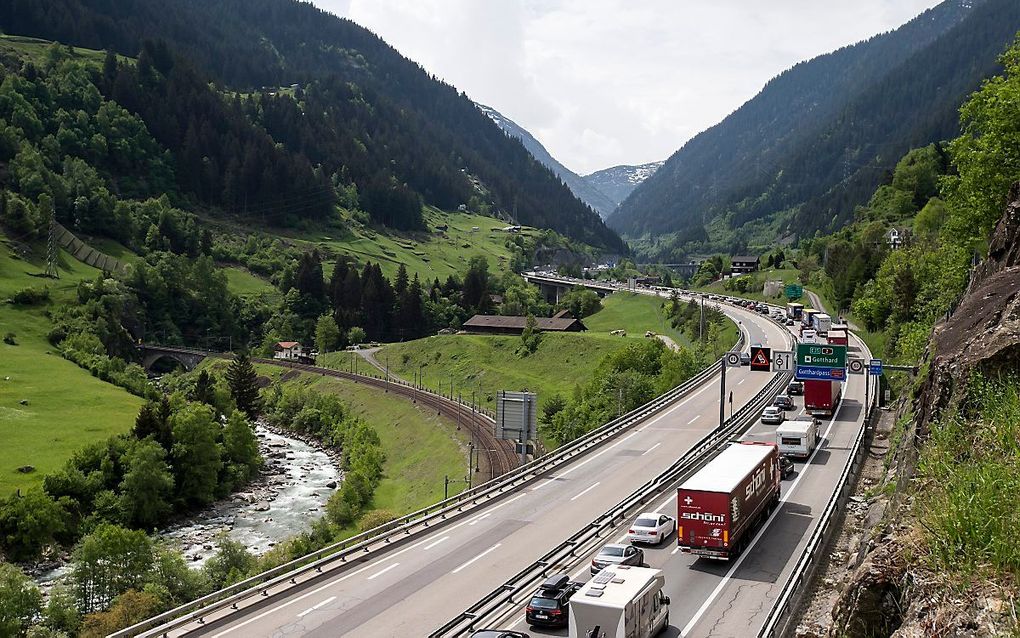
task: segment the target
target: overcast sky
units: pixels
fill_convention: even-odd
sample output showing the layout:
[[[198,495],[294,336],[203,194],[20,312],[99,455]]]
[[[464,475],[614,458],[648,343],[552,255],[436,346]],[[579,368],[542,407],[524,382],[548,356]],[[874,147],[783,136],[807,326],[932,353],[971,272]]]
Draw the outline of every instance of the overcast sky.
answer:
[[[636,164],[665,159],[692,136],[714,124],[755,95],[768,80],[793,64],[898,26],[941,0],[501,0],[312,0],[317,6],[365,26],[425,69],[527,128],[559,161],[580,174],[620,164]]]

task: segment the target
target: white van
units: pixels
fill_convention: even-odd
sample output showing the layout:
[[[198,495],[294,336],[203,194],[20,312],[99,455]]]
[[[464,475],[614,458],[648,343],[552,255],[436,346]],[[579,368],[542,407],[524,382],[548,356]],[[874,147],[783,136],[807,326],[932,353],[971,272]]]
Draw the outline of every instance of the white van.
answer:
[[[776,430],[776,440],[780,454],[786,455],[790,457],[804,459],[808,458],[817,444],[818,438],[818,425],[814,420],[798,419],[787,421],[779,425]]]
[[[571,597],[569,616],[569,638],[651,638],[669,626],[669,599],[663,592],[664,576],[661,570],[619,565],[604,568]]]

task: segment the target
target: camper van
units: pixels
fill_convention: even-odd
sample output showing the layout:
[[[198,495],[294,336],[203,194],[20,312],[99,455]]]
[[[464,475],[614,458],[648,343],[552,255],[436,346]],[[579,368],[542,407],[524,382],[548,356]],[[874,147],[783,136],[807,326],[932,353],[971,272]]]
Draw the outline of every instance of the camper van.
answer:
[[[779,447],[779,452],[792,458],[807,459],[817,444],[818,438],[818,423],[813,417],[805,416],[780,424],[776,430],[776,442]]]
[[[571,597],[569,616],[569,638],[588,638],[597,627],[596,636],[610,638],[620,637],[651,638],[669,626],[669,599],[663,592],[665,580],[661,570],[620,565],[605,568]]]

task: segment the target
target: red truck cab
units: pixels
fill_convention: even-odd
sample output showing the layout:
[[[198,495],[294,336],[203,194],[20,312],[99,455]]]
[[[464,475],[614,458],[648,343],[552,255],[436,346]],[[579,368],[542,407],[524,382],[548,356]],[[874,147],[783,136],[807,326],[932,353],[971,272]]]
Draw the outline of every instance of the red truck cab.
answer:
[[[753,536],[753,532],[767,517],[780,501],[780,473],[778,448],[774,443],[748,441],[734,444],[724,450],[678,488],[678,545],[682,552],[724,560],[738,556]]]

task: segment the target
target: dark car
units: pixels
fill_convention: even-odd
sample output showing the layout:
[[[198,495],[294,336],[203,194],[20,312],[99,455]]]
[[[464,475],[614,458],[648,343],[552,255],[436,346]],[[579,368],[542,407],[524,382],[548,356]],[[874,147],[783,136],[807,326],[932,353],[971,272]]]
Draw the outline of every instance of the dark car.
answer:
[[[799,381],[791,381],[788,385],[787,391],[787,395],[803,395],[804,389],[803,382]]]
[[[794,462],[786,455],[781,455],[779,456],[781,479],[787,479],[793,475],[794,469]]]
[[[570,581],[567,574],[559,574],[546,579],[534,595],[526,608],[526,620],[530,625],[556,627],[567,626],[569,613],[569,599],[581,587],[582,583]]]
[[[780,394],[775,397],[774,404],[775,407],[778,407],[784,410],[791,410],[795,408],[794,402],[789,396],[784,394]]]
[[[507,630],[493,629],[482,629],[471,634],[470,638],[530,638],[529,634],[521,632]]]
[[[623,565],[640,566],[644,564],[644,551],[630,545],[616,544],[608,544],[602,548],[598,554],[591,560],[591,574],[595,575],[604,568],[610,565]]]

